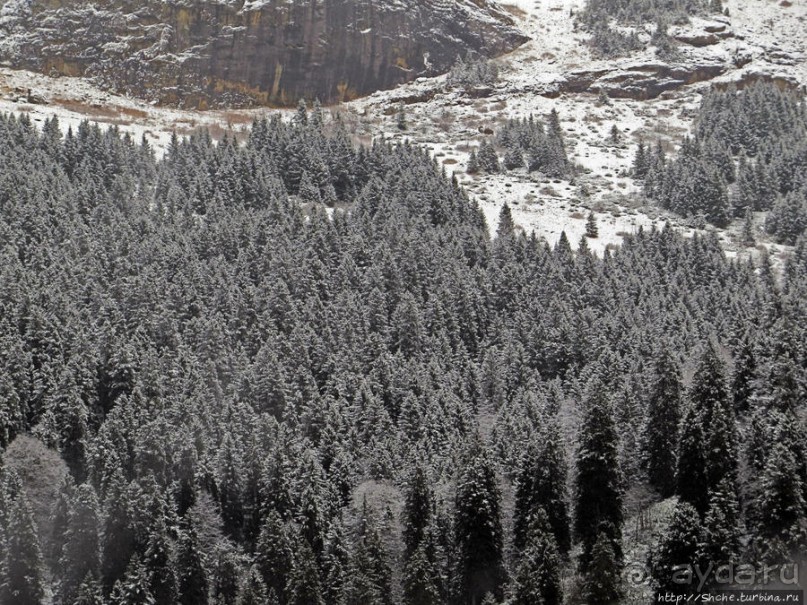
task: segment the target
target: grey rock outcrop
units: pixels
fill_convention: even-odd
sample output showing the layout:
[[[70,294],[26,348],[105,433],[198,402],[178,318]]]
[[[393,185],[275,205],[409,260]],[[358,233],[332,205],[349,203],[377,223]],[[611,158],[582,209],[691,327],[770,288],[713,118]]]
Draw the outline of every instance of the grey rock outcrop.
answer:
[[[300,98],[320,98],[324,103],[346,100],[447,70],[458,57],[473,53],[494,57],[520,45],[528,39],[516,29],[510,16],[490,0],[93,0],[6,0],[0,9],[0,60],[13,67],[36,70],[47,74],[89,77],[108,89],[165,104],[197,107],[294,104]]]

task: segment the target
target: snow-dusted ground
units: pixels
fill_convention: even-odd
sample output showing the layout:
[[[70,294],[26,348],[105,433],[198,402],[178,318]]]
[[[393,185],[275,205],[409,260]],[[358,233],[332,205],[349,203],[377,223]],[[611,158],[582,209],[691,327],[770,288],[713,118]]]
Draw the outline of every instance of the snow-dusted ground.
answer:
[[[573,14],[583,9],[584,0],[511,0],[501,2],[533,40],[499,60],[501,82],[490,97],[475,100],[445,89],[440,78],[417,81],[394,91],[377,93],[350,106],[384,136],[394,139],[408,138],[429,145],[449,173],[453,171],[482,206],[494,231],[502,204],[510,204],[516,224],[554,243],[564,230],[574,246],[583,235],[588,212],[596,213],[600,236],[587,244],[600,255],[605,248],[620,244],[624,235],[668,221],[686,233],[694,232],[672,216],[665,215],[654,208],[639,207],[630,194],[639,192],[628,174],[639,140],[652,144],[660,140],[671,152],[689,131],[703,92],[711,85],[710,81],[683,87],[651,100],[611,99],[609,104],[600,104],[595,93],[548,95],[571,72],[605,70],[615,73],[635,65],[659,63],[652,49],[616,61],[593,58],[586,44],[587,35],[575,28]],[[732,35],[704,48],[681,45],[681,52],[689,62],[729,64],[727,72],[714,81],[737,81],[749,74],[765,74],[807,84],[807,62],[805,58],[807,5],[782,6],[771,0],[727,0],[724,4],[736,18],[715,20],[694,19],[689,26],[671,29],[671,34],[703,33],[706,27],[724,24]],[[470,151],[485,139],[484,130],[494,130],[509,118],[544,116],[556,108],[566,135],[569,157],[584,172],[572,181],[552,181],[522,170],[499,175],[467,175],[464,171]],[[409,131],[397,132],[392,108],[400,99],[431,97],[429,101],[407,104]],[[746,256],[754,251],[738,246],[739,225],[719,233],[730,256]],[[620,145],[611,144],[608,137],[615,124],[621,133]],[[749,62],[741,68],[734,68],[732,59],[741,55]],[[780,255],[785,248],[764,242],[773,255]],[[763,217],[756,217],[760,232]]]
[[[625,234],[669,221],[687,233],[692,231],[673,218],[639,204],[635,182],[627,176],[639,139],[653,144],[660,140],[671,151],[689,130],[702,93],[711,83],[688,85],[649,101],[614,99],[602,105],[593,93],[550,94],[571,72],[605,70],[615,73],[640,64],[658,63],[652,48],[625,59],[605,61],[593,58],[586,45],[587,35],[575,28],[573,14],[583,9],[584,0],[502,0],[501,4],[533,40],[499,60],[501,81],[489,97],[474,100],[445,87],[445,77],[421,79],[392,91],[384,91],[336,108],[363,143],[380,136],[395,140],[407,138],[429,147],[448,172],[454,172],[485,211],[491,229],[495,229],[502,204],[510,204],[516,224],[554,243],[564,230],[574,246],[583,235],[587,213],[594,211],[601,235],[587,243],[600,255],[606,247],[618,245]],[[56,114],[64,127],[76,127],[85,117],[106,124],[113,124],[137,138],[145,136],[158,152],[165,149],[173,131],[183,135],[205,126],[216,139],[228,130],[243,131],[255,116],[272,110],[253,110],[197,112],[158,107],[101,91],[87,82],[72,78],[57,78],[0,68],[0,111],[27,111],[37,123]],[[706,47],[681,46],[688,61],[729,64],[729,69],[716,81],[735,81],[757,72],[807,84],[807,4],[793,0],[724,0],[732,18],[723,19],[732,35]],[[523,170],[497,175],[466,175],[465,168],[470,151],[508,119],[533,115],[542,118],[554,108],[559,112],[570,158],[581,170],[573,181],[550,180]],[[738,226],[720,233],[730,255],[750,253],[736,246]],[[407,100],[408,131],[397,130],[394,112],[401,100]],[[694,19],[690,25],[670,33],[701,33],[716,22]],[[622,135],[617,146],[608,140],[614,124]],[[730,61],[741,55],[746,64],[735,69]],[[48,104],[31,103],[39,97]],[[781,248],[770,246],[776,255]]]
[[[228,131],[237,134],[244,132],[256,117],[267,110],[209,111],[190,111],[154,106],[142,101],[106,92],[79,78],[60,77],[54,78],[31,72],[0,67],[0,112],[27,112],[34,122],[40,124],[55,115],[64,129],[71,127],[75,130],[84,119],[99,123],[102,127],[115,125],[123,132],[127,132],[138,141],[144,136],[159,154],[166,149],[174,131],[180,136],[187,135],[200,128],[208,128],[216,140]]]

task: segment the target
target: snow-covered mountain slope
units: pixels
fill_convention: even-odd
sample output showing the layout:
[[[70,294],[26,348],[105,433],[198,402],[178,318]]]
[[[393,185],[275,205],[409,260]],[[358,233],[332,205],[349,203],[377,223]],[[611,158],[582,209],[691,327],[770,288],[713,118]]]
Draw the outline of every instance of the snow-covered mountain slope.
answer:
[[[643,206],[633,195],[639,190],[628,175],[639,140],[654,144],[659,140],[671,152],[690,129],[703,92],[712,84],[746,83],[761,79],[777,81],[786,86],[803,86],[807,81],[804,32],[807,6],[767,0],[730,0],[724,3],[731,17],[693,18],[690,25],[670,28],[670,34],[679,40],[679,59],[672,63],[659,60],[653,47],[625,58],[597,59],[586,44],[589,36],[575,25],[574,15],[584,8],[584,0],[516,0],[504,5],[532,40],[499,60],[501,80],[490,96],[475,100],[445,86],[444,79],[421,80],[386,94],[377,94],[354,103],[353,107],[393,139],[407,138],[430,145],[441,160],[479,200],[494,229],[502,203],[508,202],[518,225],[554,243],[564,230],[574,246],[582,238],[588,213],[593,210],[599,224],[600,237],[587,243],[597,252],[619,244],[626,233],[670,221],[689,233],[692,227],[651,207]],[[559,112],[571,160],[582,167],[584,174],[572,181],[552,180],[521,170],[495,175],[465,175],[469,152],[508,119],[531,116],[543,117],[554,108]],[[397,130],[389,109],[401,101],[422,100],[406,105],[411,128],[403,133]],[[736,244],[739,225],[719,232],[729,254],[753,252]],[[609,140],[614,125],[622,135],[616,144]],[[775,256],[783,248],[765,243]],[[612,98],[602,104],[601,89]],[[652,27],[644,34],[649,40]],[[763,217],[755,217],[759,227]]]
[[[689,233],[693,227],[642,203],[635,182],[627,175],[639,141],[661,142],[672,152],[690,128],[703,91],[712,85],[768,79],[790,87],[807,84],[807,60],[804,36],[807,7],[802,4],[769,0],[726,0],[729,17],[694,18],[688,26],[671,27],[670,34],[679,40],[679,59],[672,63],[659,60],[653,47],[625,58],[605,60],[593,57],[587,43],[589,36],[575,25],[574,15],[583,9],[584,0],[511,0],[500,6],[532,40],[496,61],[500,67],[499,83],[479,99],[448,87],[445,76],[419,79],[403,86],[334,107],[365,143],[380,135],[395,140],[408,139],[429,146],[448,172],[454,172],[484,209],[494,230],[502,204],[508,202],[518,225],[554,243],[564,230],[574,246],[582,238],[588,213],[594,211],[599,227],[599,237],[588,242],[596,253],[620,243],[624,234],[668,220]],[[173,129],[182,134],[202,125],[213,129],[215,136],[228,128],[241,129],[257,114],[268,110],[196,112],[162,108],[100,91],[81,79],[53,78],[3,68],[0,72],[0,110],[29,110],[37,120],[56,113],[66,125],[88,116],[148,137],[158,149],[167,142]],[[574,180],[548,179],[523,169],[495,175],[469,175],[464,172],[470,152],[510,118],[545,115],[555,108],[559,113],[570,159],[583,169]],[[739,224],[719,233],[729,253],[745,255],[754,251],[738,245]],[[409,128],[398,130],[395,112],[403,102]],[[35,105],[26,100],[28,90],[47,101],[48,105]],[[760,232],[760,239],[776,256],[784,249],[767,242]],[[620,134],[617,143],[609,139],[614,125]],[[603,104],[601,88],[612,98]],[[640,34],[649,38],[653,27]]]

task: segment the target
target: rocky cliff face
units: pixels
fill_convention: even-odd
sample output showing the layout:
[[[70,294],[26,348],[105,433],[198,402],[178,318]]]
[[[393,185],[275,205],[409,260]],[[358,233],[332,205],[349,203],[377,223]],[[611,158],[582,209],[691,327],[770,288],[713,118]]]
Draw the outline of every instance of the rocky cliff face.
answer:
[[[10,65],[55,74],[92,77],[107,88],[163,103],[194,107],[260,104],[289,105],[301,98],[319,98],[325,102],[345,100],[448,69],[457,57],[474,51],[491,57],[510,50],[526,41],[507,14],[488,0],[0,0],[0,59]]]

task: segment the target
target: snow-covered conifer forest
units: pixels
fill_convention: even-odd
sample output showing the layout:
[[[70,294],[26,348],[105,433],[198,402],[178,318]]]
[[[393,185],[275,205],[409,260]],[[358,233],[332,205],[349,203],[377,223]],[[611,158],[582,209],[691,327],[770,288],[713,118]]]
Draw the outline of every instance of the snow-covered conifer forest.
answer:
[[[724,588],[797,588],[807,551],[807,112],[799,62],[788,78],[758,77],[682,83],[676,97],[626,98],[615,92],[627,79],[549,94],[510,86],[521,48],[499,58],[459,57],[450,72],[342,104],[299,101],[295,108],[205,112],[124,104],[114,119],[55,96],[0,101],[0,203],[0,605],[589,605],[654,603],[660,595],[693,599]],[[614,65],[646,52],[665,65],[687,65],[686,26],[729,22],[736,1],[747,11],[765,0],[659,1],[591,0],[558,4],[593,62]],[[480,99],[498,113],[462,126],[428,117],[430,108],[480,108]],[[13,31],[27,4],[0,1],[0,31]],[[511,26],[526,28],[549,10],[518,1]],[[663,133],[653,126],[678,101],[686,126]],[[47,77],[2,67],[2,79],[40,83]],[[616,119],[580,125],[583,106]],[[199,122],[184,131],[166,120],[193,114]],[[0,53],[28,48],[9,33]],[[98,90],[82,79],[74,90]]]

